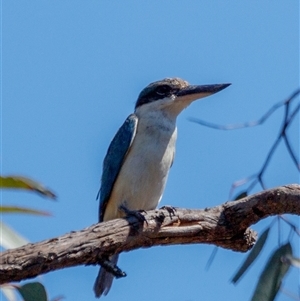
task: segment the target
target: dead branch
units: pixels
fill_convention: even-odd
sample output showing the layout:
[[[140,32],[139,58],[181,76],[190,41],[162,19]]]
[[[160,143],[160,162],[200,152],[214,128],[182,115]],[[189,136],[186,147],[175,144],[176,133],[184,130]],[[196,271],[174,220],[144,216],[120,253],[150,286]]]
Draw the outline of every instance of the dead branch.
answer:
[[[201,210],[183,209],[176,208],[174,212],[167,209],[154,210],[144,213],[146,222],[142,223],[134,216],[93,225],[83,230],[71,232],[59,237],[32,244],[28,244],[21,247],[3,252],[0,257],[0,284],[13,281],[18,281],[34,277],[44,273],[72,266],[97,264],[107,255],[136,249],[161,245],[206,243],[233,250],[244,252],[248,250],[255,244],[257,233],[247,227],[269,216],[283,214],[293,214],[300,215],[300,185],[294,184],[279,187],[261,192],[236,201],[227,202],[218,206]]]

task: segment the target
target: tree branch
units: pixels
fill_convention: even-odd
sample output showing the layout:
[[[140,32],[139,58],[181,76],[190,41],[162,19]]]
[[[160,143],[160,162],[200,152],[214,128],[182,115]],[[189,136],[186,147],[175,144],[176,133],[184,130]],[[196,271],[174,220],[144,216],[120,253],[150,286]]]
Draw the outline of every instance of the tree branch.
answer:
[[[144,213],[146,222],[142,223],[134,216],[93,225],[83,230],[71,232],[59,237],[32,244],[28,244],[21,247],[3,252],[0,257],[0,284],[13,281],[18,281],[63,268],[80,265],[99,264],[105,256],[141,248],[164,245],[206,243],[237,251],[245,252],[255,244],[257,233],[247,227],[269,216],[287,213],[300,215],[300,185],[294,184],[279,187],[261,192],[236,201],[227,202],[218,206],[201,210],[182,209],[176,208],[174,213],[167,209],[154,210]]]

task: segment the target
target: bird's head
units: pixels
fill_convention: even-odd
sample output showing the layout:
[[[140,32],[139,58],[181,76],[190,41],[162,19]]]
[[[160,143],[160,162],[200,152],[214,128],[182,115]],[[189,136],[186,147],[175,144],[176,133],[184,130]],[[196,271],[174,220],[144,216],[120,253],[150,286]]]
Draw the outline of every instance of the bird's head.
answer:
[[[195,100],[205,97],[218,92],[224,89],[231,84],[196,85],[191,85],[186,81],[179,78],[167,78],[162,80],[154,82],[145,87],[139,95],[135,108],[137,110],[163,110],[175,116],[176,116],[185,108]]]

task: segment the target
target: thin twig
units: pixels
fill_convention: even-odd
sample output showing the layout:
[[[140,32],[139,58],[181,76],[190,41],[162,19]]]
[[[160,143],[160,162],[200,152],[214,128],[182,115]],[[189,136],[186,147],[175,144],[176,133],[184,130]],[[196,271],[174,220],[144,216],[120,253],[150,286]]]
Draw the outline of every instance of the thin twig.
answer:
[[[300,109],[300,103],[296,106],[292,112],[290,112],[291,103],[300,93],[300,89],[297,89],[290,97],[283,101],[281,101],[271,107],[262,117],[257,120],[240,124],[224,125],[220,125],[211,123],[195,118],[189,118],[189,120],[198,124],[206,126],[212,128],[220,130],[232,130],[250,127],[252,127],[263,124],[276,110],[283,106],[284,106],[285,110],[282,125],[280,129],[279,133],[275,141],[271,147],[262,166],[258,172],[253,175],[237,181],[232,184],[230,191],[229,198],[231,199],[234,190],[238,187],[247,183],[250,183],[245,191],[247,194],[259,183],[261,187],[265,190],[267,188],[264,182],[263,177],[266,170],[269,165],[270,161],[278,146],[281,141],[284,140],[287,150],[291,157],[293,162],[296,166],[297,170],[300,170],[300,164],[291,146],[291,144],[287,135],[287,130],[293,121],[296,115]]]

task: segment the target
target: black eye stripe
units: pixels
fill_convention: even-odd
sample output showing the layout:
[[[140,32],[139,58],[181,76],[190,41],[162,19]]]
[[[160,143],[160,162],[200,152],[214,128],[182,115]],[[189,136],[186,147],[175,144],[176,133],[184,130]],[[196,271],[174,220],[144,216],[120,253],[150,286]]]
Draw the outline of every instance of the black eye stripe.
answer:
[[[171,83],[170,83],[166,80],[164,80],[164,81],[152,83],[142,90],[142,92],[140,93],[136,103],[135,109],[138,107],[148,103],[150,103],[167,97],[171,97],[174,93],[175,94],[179,91],[180,87],[179,85],[175,85]]]
[[[165,93],[165,91],[159,91],[161,90],[155,92],[160,95],[164,95]]]
[[[161,86],[157,87],[156,91],[155,92],[159,95],[170,95],[171,89],[171,87],[166,85]]]

